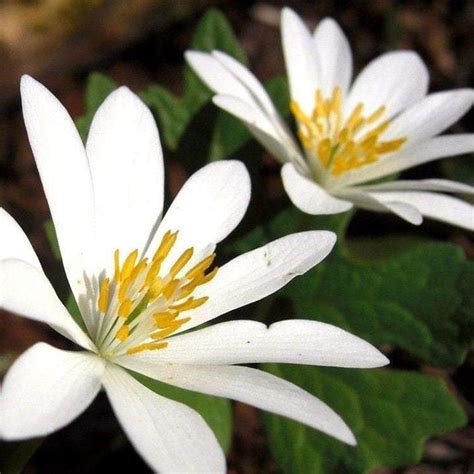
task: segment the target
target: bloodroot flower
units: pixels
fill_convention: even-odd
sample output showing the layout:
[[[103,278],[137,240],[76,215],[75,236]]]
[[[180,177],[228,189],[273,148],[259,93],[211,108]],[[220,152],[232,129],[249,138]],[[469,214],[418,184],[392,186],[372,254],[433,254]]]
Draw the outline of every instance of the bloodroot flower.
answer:
[[[374,181],[415,166],[445,157],[474,152],[474,134],[438,135],[451,126],[470,109],[474,101],[474,91],[468,88],[427,94],[429,79],[427,68],[417,54],[411,51],[396,51],[384,54],[369,63],[352,82],[352,53],[346,37],[336,22],[331,19],[322,20],[313,35],[292,10],[284,8],[281,21],[282,40],[291,97],[290,108],[295,118],[300,147],[279,115],[265,90],[253,74],[233,58],[219,51],[208,53],[189,51],[185,55],[192,68],[216,95],[212,98],[215,104],[241,120],[269,152],[282,163],[282,178],[285,189],[294,205],[308,214],[333,214],[346,211],[353,206],[380,212],[392,212],[411,223],[420,224],[424,216],[474,230],[474,206],[444,193],[461,193],[474,194],[474,188],[465,184],[439,179],[412,181],[403,180],[374,184]]]
[[[332,248],[336,237],[331,232],[305,232],[287,236],[232,260],[218,269],[214,264],[215,248],[241,221],[250,200],[250,180],[244,165],[236,161],[220,161],[202,168],[185,183],[163,219],[163,162],[158,132],[151,113],[139,99],[125,87],[114,91],[95,114],[85,149],[70,116],[53,95],[31,77],[23,77],[21,87],[26,128],[52,214],[67,277],[84,322],[84,330],[73,320],[47,279],[35,253],[22,230],[4,210],[0,210],[0,308],[46,323],[84,350],[72,352],[57,349],[45,343],[36,344],[19,357],[6,374],[0,396],[0,437],[10,441],[47,435],[65,426],[83,412],[103,386],[118,418],[130,440],[152,469],[162,472],[225,472],[225,456],[210,428],[199,414],[183,404],[164,398],[138,382],[128,371],[132,370],[185,389],[238,400],[299,421],[350,444],[356,443],[350,430],[336,413],[316,398],[292,384],[260,370],[233,365],[267,361],[347,367],[374,367],[386,364],[388,360],[370,344],[336,327],[309,320],[286,320],[268,327],[258,322],[244,320],[221,323],[195,331],[188,331],[221,315],[273,293],[297,275],[302,274],[324,259]]]

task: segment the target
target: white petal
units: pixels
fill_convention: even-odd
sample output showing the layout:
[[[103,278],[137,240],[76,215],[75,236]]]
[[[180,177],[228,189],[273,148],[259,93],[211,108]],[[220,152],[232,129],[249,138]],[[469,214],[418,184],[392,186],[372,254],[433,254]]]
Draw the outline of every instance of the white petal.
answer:
[[[360,208],[378,212],[391,212],[412,224],[416,225],[420,225],[422,221],[422,215],[416,207],[403,201],[395,199],[395,197],[386,199],[382,196],[376,193],[371,193],[352,188],[341,191],[340,195],[345,198],[352,201],[356,206]]]
[[[259,81],[247,68],[230,56],[218,51],[214,51],[210,54],[196,51],[188,51],[185,55],[188,62],[203,81],[217,94],[213,99],[215,104],[243,121],[254,135],[276,158],[283,162],[288,160],[290,155],[295,153],[299,156],[299,151],[286,125],[279,115],[266,91]]]
[[[282,168],[281,173],[284,187],[293,204],[301,210],[309,214],[318,215],[334,214],[344,212],[350,209],[352,205],[350,202],[333,197],[321,187],[311,180],[304,176],[296,170],[292,163],[287,163]]]
[[[243,121],[246,126],[259,142],[278,160],[283,163],[294,159],[307,168],[304,160],[301,155],[299,150],[292,137],[281,128],[279,131],[271,121],[258,109],[235,97],[223,95],[218,95],[213,98],[213,102],[219,107]]]
[[[222,266],[218,271],[216,276],[208,283],[197,288],[193,294],[196,298],[207,295],[210,299],[203,305],[189,313],[191,320],[182,326],[181,331],[189,329],[215,318],[232,310],[259,300],[277,291],[295,277],[305,273],[324,259],[331,252],[337,238],[334,233],[326,231],[309,231],[289,235],[274,241],[264,246],[239,256]]]
[[[317,49],[310,32],[299,16],[292,10],[286,7],[282,9],[281,20],[281,25],[282,43],[290,89],[291,98],[296,101],[305,113],[311,114],[315,104],[315,91],[320,85],[320,75],[318,69],[318,60]]]
[[[149,376],[179,387],[211,395],[233,399],[279,415],[287,417],[319,430],[351,445],[355,445],[356,441],[351,431],[340,417],[322,401],[295,385],[282,379],[262,371],[250,368],[237,366],[193,366],[166,364],[156,365],[137,363],[130,368]]]
[[[408,169],[428,162],[443,158],[474,152],[474,134],[456,134],[435,137],[414,145],[410,147],[404,148],[399,152],[368,166],[343,175],[339,181],[342,185],[351,185],[372,180]]]
[[[172,337],[167,340],[168,346],[165,350],[144,352],[128,357],[150,363],[170,363],[208,365],[239,364],[272,362],[342,367],[369,368],[384,366],[389,362],[387,358],[368,342],[337,327],[324,323],[308,320],[290,320],[277,322],[268,327],[264,324],[256,321],[237,320],[218,324],[193,332]],[[119,358],[116,363],[121,363]]]
[[[251,93],[247,86],[238,79],[215,54],[211,54],[198,51],[186,51],[185,56],[188,63],[204,83],[214,92],[221,95],[228,95],[239,99],[252,107],[257,105],[255,98]],[[263,102],[268,102],[265,98]]]
[[[407,146],[427,139],[439,134],[456,122],[471,108],[474,100],[474,90],[470,89],[460,89],[430,94],[395,118],[387,131],[383,136],[383,140],[389,140],[404,137],[408,138]]]
[[[217,161],[202,168],[191,176],[184,185],[169,208],[158,230],[150,247],[150,253],[155,251],[166,231],[179,231],[178,239],[165,263],[171,262],[186,249],[192,247],[196,250],[196,256],[203,249],[214,245],[222,240],[238,225],[246,211],[250,198],[250,180],[248,172],[243,164],[238,161]]]
[[[239,62],[230,56],[219,51],[213,51],[212,54],[228,71],[232,73],[234,77],[240,81],[240,83],[246,87],[254,101],[270,116],[277,116],[278,114],[267,92],[258,79],[244,66]]]
[[[89,338],[75,322],[57,296],[53,288],[47,279],[42,270],[23,261],[11,259],[0,261],[0,307],[6,310],[31,319],[46,323],[58,332],[84,348],[93,350],[93,345]]]
[[[96,214],[97,237],[99,241],[95,244],[97,258],[101,259],[104,265],[113,265],[113,252],[118,248],[124,257],[136,249],[143,249],[150,236],[151,231],[161,217],[164,189],[162,152],[157,128],[152,114],[142,101],[126,87],[121,87],[109,95],[99,108],[92,122],[87,143],[87,152],[94,186]]]
[[[320,87],[326,97],[332,95],[333,90],[336,86],[340,87],[345,97],[351,81],[352,75],[352,52],[348,41],[344,33],[336,21],[331,18],[326,18],[320,22],[313,35],[319,60],[320,72]]]
[[[382,192],[370,193],[377,198],[384,201],[386,200],[402,202],[417,209],[423,216],[428,217],[432,219],[441,221],[464,228],[468,230],[474,231],[474,206],[468,203],[454,197],[430,192],[409,191],[403,192],[404,191],[397,192],[388,191]]]
[[[474,187],[466,184],[448,180],[440,179],[426,179],[422,180],[399,180],[383,183],[377,185],[365,186],[360,188],[366,191],[432,191],[456,193],[474,194]]]
[[[23,113],[27,132],[54,222],[63,262],[70,286],[77,298],[84,290],[83,272],[86,267],[85,263],[92,238],[94,208],[92,183],[87,159],[81,139],[71,118],[63,106],[46,88],[29,76],[23,76],[21,82],[21,90]]]
[[[24,232],[15,220],[2,208],[0,208],[0,233],[2,241],[0,247],[0,260],[9,259],[15,259],[22,260],[39,269],[41,269],[41,265],[36,254]]]
[[[44,343],[38,343],[21,355],[6,374],[0,396],[0,437],[7,440],[20,440],[47,435],[67,425],[84,411],[90,404],[98,393],[105,364],[104,360],[92,354],[59,350]]]
[[[351,89],[345,109],[347,114],[351,113],[358,103],[364,103],[364,114],[370,114],[382,106],[386,107],[386,117],[390,118],[402,110],[423,98],[426,94],[428,89],[429,75],[426,67],[420,57],[412,51],[396,51],[383,54],[369,63],[357,77]]]
[[[201,416],[195,411],[185,405],[165,398],[153,392],[135,380],[122,369],[111,364],[107,367],[104,379],[104,385],[113,408],[129,439],[140,454],[153,470],[162,473],[194,472],[219,473],[224,473],[226,469],[224,455],[213,433]]]

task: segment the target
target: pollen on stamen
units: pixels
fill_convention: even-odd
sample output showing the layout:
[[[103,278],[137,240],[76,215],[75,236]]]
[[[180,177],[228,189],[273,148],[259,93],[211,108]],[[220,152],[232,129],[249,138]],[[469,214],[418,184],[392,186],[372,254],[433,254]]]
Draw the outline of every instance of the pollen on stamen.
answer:
[[[345,120],[342,113],[342,90],[336,86],[329,97],[325,99],[321,90],[317,89],[315,93],[315,103],[311,115],[306,114],[296,101],[290,102],[290,108],[296,120],[298,128],[298,136],[304,148],[310,152],[310,165],[315,159],[314,166],[325,169],[333,176],[337,176],[345,172],[377,161],[382,155],[399,150],[406,141],[405,137],[387,141],[382,141],[381,136],[386,132],[390,125],[389,119],[379,123],[387,108],[382,105],[369,115],[364,115],[364,104],[359,102]]]

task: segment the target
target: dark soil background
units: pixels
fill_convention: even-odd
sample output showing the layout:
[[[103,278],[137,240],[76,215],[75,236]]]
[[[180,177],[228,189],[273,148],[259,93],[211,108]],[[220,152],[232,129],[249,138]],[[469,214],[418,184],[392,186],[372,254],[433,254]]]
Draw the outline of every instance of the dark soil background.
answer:
[[[85,80],[89,72],[96,70],[109,74],[117,82],[138,91],[151,82],[158,82],[179,94],[184,51],[189,46],[193,30],[207,5],[218,5],[228,17],[250,59],[252,69],[260,79],[265,80],[284,71],[278,24],[280,6],[291,5],[312,27],[324,16],[335,16],[348,36],[354,50],[356,70],[380,53],[393,48],[412,48],[417,50],[428,64],[431,74],[431,91],[474,85],[474,2],[437,0],[433,1],[301,1],[184,1],[136,0],[128,1],[82,0],[2,1],[0,5],[0,203],[17,219],[31,239],[53,283],[61,287],[62,275],[58,272],[44,233],[43,224],[49,213],[26,136],[19,107],[19,78],[22,73],[31,73],[53,90],[74,117],[82,115]],[[25,473],[94,473],[111,471],[150,472],[122,433],[104,395],[100,395],[87,412],[70,426],[49,437],[34,455]],[[230,473],[278,473],[278,469],[271,459],[265,440],[263,427],[256,409],[239,404],[234,404],[234,437],[228,460]],[[474,472],[474,427],[472,423],[466,428],[427,442],[423,461],[415,466],[399,469],[378,470],[377,473],[442,473],[461,474]],[[67,344],[44,326],[0,312],[0,354],[13,358],[38,340],[45,340],[61,348]],[[446,379],[472,419],[474,414],[473,369],[473,355],[454,373],[435,371]],[[359,213],[350,229],[359,235],[414,231],[408,225],[388,216]],[[452,163],[427,165],[405,174],[412,177],[436,176],[462,180],[474,185],[474,164],[454,159]],[[473,235],[448,226],[426,222],[415,233],[456,243],[462,247],[468,256],[474,257]],[[167,161],[167,173],[178,189],[182,180],[176,164]],[[454,130],[474,132],[472,110]],[[278,173],[275,164],[268,159],[268,180]],[[429,367],[422,367],[423,372],[436,372]],[[407,365],[406,356],[400,355],[400,360]]]

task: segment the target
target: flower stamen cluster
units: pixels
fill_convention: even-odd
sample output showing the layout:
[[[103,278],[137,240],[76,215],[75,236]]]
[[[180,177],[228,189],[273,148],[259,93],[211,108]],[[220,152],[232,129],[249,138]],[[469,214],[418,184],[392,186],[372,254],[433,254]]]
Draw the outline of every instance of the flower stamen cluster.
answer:
[[[182,274],[183,270],[195,254],[192,247],[185,250],[162,276],[160,271],[178,237],[178,232],[166,231],[158,248],[152,258],[138,258],[138,250],[133,250],[121,264],[119,250],[114,251],[114,277],[101,279],[97,305],[101,318],[98,326],[95,340],[100,353],[107,357],[166,348],[168,344],[162,340],[173,334],[192,318],[179,316],[183,313],[203,305],[208,299],[207,295],[196,299],[191,295],[197,287],[210,281],[217,274],[217,267],[208,272],[215,258],[214,252]]]
[[[345,172],[377,161],[381,155],[398,151],[406,141],[405,137],[387,141],[381,140],[381,135],[386,132],[390,124],[390,120],[381,120],[385,112],[385,106],[381,106],[369,115],[364,116],[364,103],[358,103],[348,117],[344,120],[342,108],[343,99],[340,87],[335,87],[330,98],[324,98],[321,88],[315,91],[315,104],[311,116],[307,115],[295,100],[291,101],[290,108],[297,121],[299,139],[306,150],[327,170],[334,176],[338,176]]]

